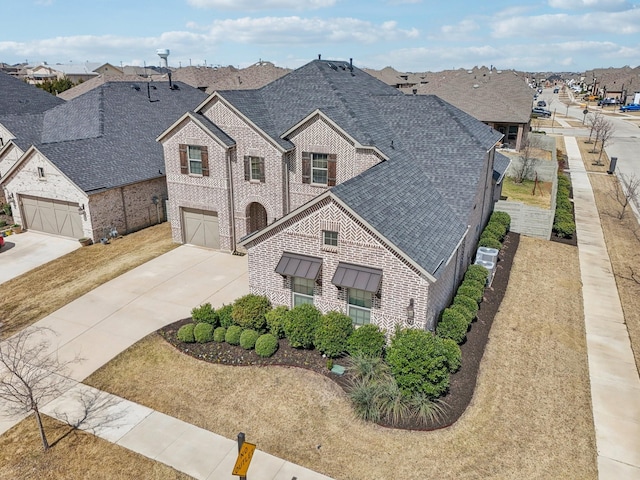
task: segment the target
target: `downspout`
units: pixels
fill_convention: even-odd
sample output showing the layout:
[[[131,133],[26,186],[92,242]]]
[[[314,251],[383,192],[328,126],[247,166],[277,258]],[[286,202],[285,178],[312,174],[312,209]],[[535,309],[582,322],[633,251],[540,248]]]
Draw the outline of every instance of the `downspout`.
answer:
[[[283,197],[283,216],[287,215],[290,210],[290,193],[289,184],[290,180],[289,175],[290,167],[289,163],[291,160],[291,153],[286,151],[284,155],[283,170],[283,190],[284,188]]]
[[[229,214],[231,241],[231,249],[232,253],[236,253],[236,244],[235,221],[234,195],[233,188],[232,170],[231,161],[231,149],[227,149],[226,153],[228,192]]]
[[[123,233],[128,233],[128,225],[126,207],[125,202],[124,191],[124,187],[120,187],[121,194],[122,208],[123,208],[124,220],[125,232]]]

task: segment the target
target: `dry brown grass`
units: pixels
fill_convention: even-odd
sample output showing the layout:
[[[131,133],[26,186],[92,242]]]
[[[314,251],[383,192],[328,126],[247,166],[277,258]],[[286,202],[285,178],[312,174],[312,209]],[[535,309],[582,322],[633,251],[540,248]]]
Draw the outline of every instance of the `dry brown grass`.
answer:
[[[169,467],[89,434],[78,431],[49,417],[43,417],[50,442],[55,445],[48,451],[43,452],[34,418],[30,417],[21,422],[0,437],[0,478],[16,480],[49,480],[65,479],[69,480],[100,479],[111,480],[150,479],[162,480],[167,479],[186,480],[192,478]]]
[[[596,146],[593,142],[595,138],[592,138],[591,143],[587,143],[589,137],[577,137],[576,139],[585,167],[588,172],[595,172],[606,173],[609,166],[609,159],[606,152],[603,152],[600,160],[603,165],[596,165],[597,161],[600,155],[600,141]],[[593,151],[595,146],[595,152]]]
[[[155,334],[136,344],[89,378],[88,383],[233,439],[240,430],[260,449],[338,479],[463,478],[569,478],[592,479],[597,478],[595,441],[591,409],[577,249],[573,247],[523,237],[516,255],[509,288],[495,321],[480,371],[475,399],[461,419],[450,428],[432,432],[411,432],[386,429],[357,420],[343,391],[327,378],[305,370],[276,367],[228,367],[201,362],[180,353]]]
[[[84,294],[131,269],[176,247],[171,238],[169,223],[163,223],[114,240],[108,245],[97,244],[79,249],[28,272],[3,284],[0,300],[0,316],[4,325],[0,338],[5,338],[51,313]]]
[[[552,184],[549,182],[537,182],[537,186],[533,180],[524,180],[522,184],[517,184],[510,178],[503,180],[502,189],[502,196],[507,197],[507,201],[520,202],[528,205],[546,209],[551,209],[551,198]],[[533,193],[535,187],[535,194]]]

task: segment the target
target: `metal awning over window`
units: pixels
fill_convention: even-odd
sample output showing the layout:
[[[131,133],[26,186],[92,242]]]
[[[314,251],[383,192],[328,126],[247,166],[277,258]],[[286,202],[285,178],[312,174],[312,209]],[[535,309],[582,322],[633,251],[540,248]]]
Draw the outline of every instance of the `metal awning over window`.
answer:
[[[334,285],[345,288],[352,288],[369,292],[376,293],[379,289],[382,276],[382,270],[361,266],[344,263],[340,262],[333,277],[332,282]]]
[[[307,279],[316,280],[320,272],[322,264],[322,258],[284,252],[280,260],[275,269],[275,272],[281,275],[286,276],[298,277]]]

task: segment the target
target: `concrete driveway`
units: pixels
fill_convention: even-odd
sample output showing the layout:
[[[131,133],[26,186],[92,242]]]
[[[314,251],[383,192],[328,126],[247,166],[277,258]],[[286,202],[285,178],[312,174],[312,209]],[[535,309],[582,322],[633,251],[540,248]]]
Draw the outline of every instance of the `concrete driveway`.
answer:
[[[75,250],[81,246],[77,240],[53,236],[36,232],[27,231],[20,234],[10,235],[4,238],[5,244],[0,250],[0,284],[1,284],[26,272]]]

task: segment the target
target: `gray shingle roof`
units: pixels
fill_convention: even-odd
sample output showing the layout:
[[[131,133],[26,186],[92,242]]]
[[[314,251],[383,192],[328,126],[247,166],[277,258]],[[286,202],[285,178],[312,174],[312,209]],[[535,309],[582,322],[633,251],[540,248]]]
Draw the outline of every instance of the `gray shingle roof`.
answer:
[[[102,85],[60,106],[46,112],[44,127],[40,142],[34,142],[39,150],[85,192],[94,192],[154,178],[164,175],[164,162],[162,145],[154,140],[186,111],[192,110],[206,98],[206,94],[195,88],[179,83],[177,90],[170,90],[167,82],[154,82],[155,89],[151,88],[147,91],[148,82],[133,83],[111,82]]]
[[[223,96],[270,135],[276,139],[315,110],[321,110],[333,121],[364,146],[376,146],[387,156],[388,160],[333,188],[332,193],[397,247],[426,270],[438,277],[440,262],[448,259],[466,230],[488,151],[492,148],[502,135],[469,115],[435,96],[406,95],[356,68],[351,71],[349,63],[316,60],[258,90],[250,92],[222,92]]]
[[[64,100],[57,98],[53,95],[41,89],[26,83],[10,75],[0,72],[0,116],[21,114],[19,115],[41,113],[57,105],[64,103]]]

